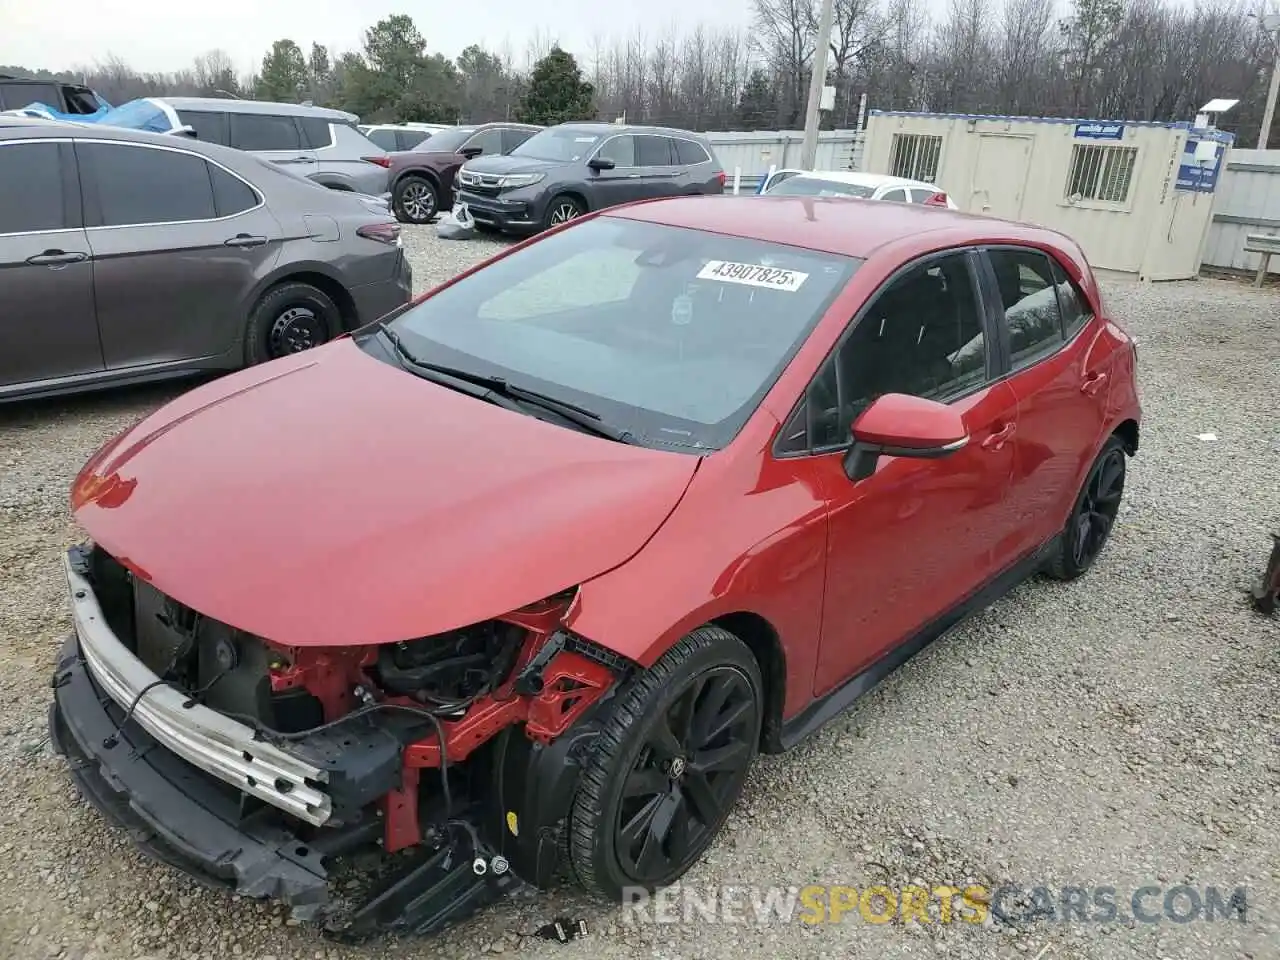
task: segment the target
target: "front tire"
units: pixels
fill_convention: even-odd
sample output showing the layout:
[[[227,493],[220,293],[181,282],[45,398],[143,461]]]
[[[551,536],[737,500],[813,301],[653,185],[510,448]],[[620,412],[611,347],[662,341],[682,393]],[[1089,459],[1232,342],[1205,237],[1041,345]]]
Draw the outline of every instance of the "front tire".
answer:
[[[763,711],[762,682],[759,667],[750,650],[734,635],[716,626],[702,626],[684,638],[622,691],[587,760],[569,819],[567,843],[571,870],[583,889],[596,896],[620,902],[628,888],[654,889],[676,882],[711,845],[740,795],[748,770],[758,751]]]
[[[1060,539],[1060,543],[1045,572],[1052,578],[1067,581],[1075,579],[1087,572],[1104,548],[1117,516],[1123,492],[1126,470],[1126,455],[1121,440],[1113,435],[1108,440],[1091,467]]]
[[[341,313],[332,299],[316,287],[300,282],[286,282],[269,290],[251,312],[246,332],[246,364],[253,365],[300,352],[328,341],[342,330]]]
[[[434,183],[424,177],[410,175],[404,178],[397,183],[393,193],[393,210],[398,220],[402,222],[417,224],[425,224],[435,217],[439,207],[439,193]]]
[[[548,229],[577,218],[585,212],[583,204],[573,196],[563,194],[554,197],[548,205],[543,221],[543,229]]]

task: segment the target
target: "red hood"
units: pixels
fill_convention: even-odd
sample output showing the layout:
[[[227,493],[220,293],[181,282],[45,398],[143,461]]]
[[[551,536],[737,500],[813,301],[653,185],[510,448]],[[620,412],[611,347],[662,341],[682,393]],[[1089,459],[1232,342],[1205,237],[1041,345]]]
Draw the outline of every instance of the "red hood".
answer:
[[[582,582],[630,559],[664,521],[686,490],[698,458],[619,444],[502,409],[428,382],[366,355],[348,339],[303,354],[225,377],[172,401],[102,449],[86,464],[72,491],[74,517],[99,544],[160,590],[209,617],[286,645],[311,646],[384,643],[440,633],[512,611]]]

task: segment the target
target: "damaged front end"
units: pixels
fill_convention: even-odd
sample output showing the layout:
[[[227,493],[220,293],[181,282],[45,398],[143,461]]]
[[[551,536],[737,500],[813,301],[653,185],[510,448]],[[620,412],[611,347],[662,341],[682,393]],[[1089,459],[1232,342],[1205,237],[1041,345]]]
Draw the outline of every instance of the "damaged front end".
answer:
[[[353,939],[381,932],[429,933],[455,922],[522,881],[545,886],[555,873],[563,825],[574,796],[581,752],[595,735],[602,707],[632,663],[564,629],[573,591],[458,631],[377,647],[284,647],[199,615],[161,592],[100,548],[90,545],[69,550],[66,562],[75,626],[56,667],[50,722],[53,742],[68,760],[82,793],[108,817],[125,825],[146,852],[216,888],[287,902],[298,919],[321,922],[329,935]]]

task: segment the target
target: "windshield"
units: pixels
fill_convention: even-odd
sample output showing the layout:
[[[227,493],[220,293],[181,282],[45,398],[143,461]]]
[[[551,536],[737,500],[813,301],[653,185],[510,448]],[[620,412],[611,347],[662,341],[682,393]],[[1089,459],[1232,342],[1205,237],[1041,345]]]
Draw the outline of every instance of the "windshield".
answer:
[[[874,195],[875,188],[867,186],[807,176],[794,176],[770,187],[765,195],[825,197],[846,197],[869,198]]]
[[[523,157],[540,160],[562,162],[574,162],[586,157],[603,136],[579,130],[560,128],[550,128],[536,134],[511,151],[512,156]]]
[[[161,108],[147,99],[137,99],[107,112],[97,121],[103,125],[164,133],[173,129],[173,124]]]
[[[476,132],[474,128],[452,128],[437,132],[421,141],[414,149],[420,152],[439,152],[450,153],[455,152]]]
[[[603,216],[542,239],[442,289],[391,322],[406,347],[422,360],[507,379],[511,383],[597,412],[605,423],[632,432],[640,444],[698,451],[720,448],[733,438],[861,261],[789,246]]]

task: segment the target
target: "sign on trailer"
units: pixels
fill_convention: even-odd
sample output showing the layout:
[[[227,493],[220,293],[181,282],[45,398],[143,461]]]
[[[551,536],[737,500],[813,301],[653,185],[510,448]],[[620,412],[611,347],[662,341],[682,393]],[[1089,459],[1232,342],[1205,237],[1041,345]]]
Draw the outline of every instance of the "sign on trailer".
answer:
[[[1075,124],[1074,138],[1112,140],[1122,140],[1124,132],[1124,124],[1118,123],[1087,122]]]

